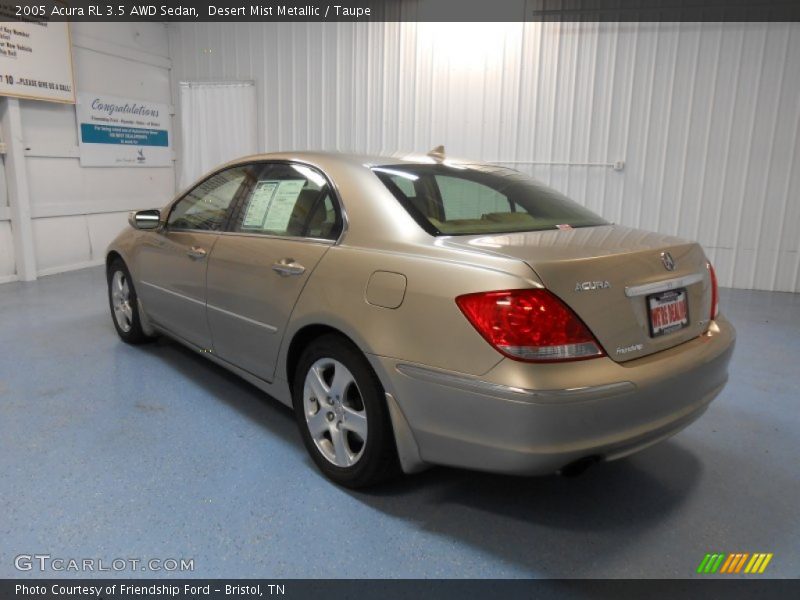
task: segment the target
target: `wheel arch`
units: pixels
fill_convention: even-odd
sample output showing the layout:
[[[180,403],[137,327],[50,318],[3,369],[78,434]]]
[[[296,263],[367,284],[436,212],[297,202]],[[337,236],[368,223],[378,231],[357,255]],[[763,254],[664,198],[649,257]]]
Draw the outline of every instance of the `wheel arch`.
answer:
[[[285,371],[286,379],[291,389],[293,383],[300,357],[305,349],[312,342],[322,336],[330,334],[337,335],[343,338],[357,349],[364,355],[364,350],[349,335],[337,328],[330,325],[319,323],[314,323],[303,326],[294,333],[287,349],[285,365]]]
[[[111,248],[107,251],[105,261],[106,277],[110,282],[110,269],[112,264],[117,260],[121,261],[129,273],[135,290],[137,285],[135,276],[132,270],[132,266],[121,252],[115,248]],[[137,292],[137,302],[139,313],[139,318],[142,329],[145,335],[149,337],[154,337],[158,334],[150,321],[141,298]]]
[[[429,467],[420,457],[419,448],[412,430],[391,389],[387,388],[387,377],[381,371],[380,366],[359,343],[341,329],[334,326],[321,323],[311,323],[301,327],[293,335],[286,352],[285,365],[285,371],[292,405],[294,401],[291,391],[300,357],[304,349],[317,338],[329,334],[336,334],[351,344],[365,357],[378,378],[383,388],[393,432],[395,446],[401,468],[407,474],[418,472]]]
[[[125,260],[119,252],[115,250],[110,250],[106,256],[105,263],[106,271],[108,271],[114,261],[118,259],[125,263]]]

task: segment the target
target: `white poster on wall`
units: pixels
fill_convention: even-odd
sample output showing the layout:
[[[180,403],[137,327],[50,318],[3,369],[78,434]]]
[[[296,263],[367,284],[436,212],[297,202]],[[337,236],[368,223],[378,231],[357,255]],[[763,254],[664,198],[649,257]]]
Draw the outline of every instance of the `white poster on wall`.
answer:
[[[69,26],[68,22],[53,22],[45,20],[35,22],[16,15],[17,6],[0,2],[0,95],[65,103],[74,103],[75,97]],[[50,0],[40,3],[49,11],[55,3]]]
[[[129,167],[167,167],[172,165],[172,147],[171,118],[168,105],[164,104],[87,92],[79,92],[76,107],[78,125],[80,162],[82,166]]]

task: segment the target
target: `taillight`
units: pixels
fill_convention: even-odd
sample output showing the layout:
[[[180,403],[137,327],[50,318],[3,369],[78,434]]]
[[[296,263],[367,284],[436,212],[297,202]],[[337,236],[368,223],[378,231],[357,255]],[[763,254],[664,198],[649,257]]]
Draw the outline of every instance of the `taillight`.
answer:
[[[549,291],[541,289],[522,289],[468,294],[457,297],[456,303],[476,330],[497,350],[512,359],[533,362],[567,361],[588,359],[603,356],[604,352],[590,331],[571,309]]]
[[[707,267],[709,271],[711,283],[711,300],[710,319],[713,320],[718,316],[719,310],[719,305],[718,284],[714,266],[709,262],[707,262]]]

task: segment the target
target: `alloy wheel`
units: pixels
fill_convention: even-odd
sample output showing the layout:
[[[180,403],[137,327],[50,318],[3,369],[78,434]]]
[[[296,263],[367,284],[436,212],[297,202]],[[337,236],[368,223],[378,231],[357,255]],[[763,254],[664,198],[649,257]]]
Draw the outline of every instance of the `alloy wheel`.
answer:
[[[303,404],[306,424],[316,448],[331,463],[342,468],[352,467],[363,455],[367,439],[367,417],[364,402],[354,377],[344,364],[332,358],[322,358],[313,363],[306,376],[303,392]]]
[[[127,277],[123,271],[118,270],[114,272],[111,283],[111,294],[114,317],[117,324],[122,331],[127,333],[131,330],[133,321],[133,312],[131,304],[131,299],[130,288]]]

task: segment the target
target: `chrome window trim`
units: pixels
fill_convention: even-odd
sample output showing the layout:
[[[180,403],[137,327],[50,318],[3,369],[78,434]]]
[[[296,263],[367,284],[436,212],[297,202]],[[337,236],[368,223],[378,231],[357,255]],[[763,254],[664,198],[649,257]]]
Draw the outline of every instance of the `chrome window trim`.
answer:
[[[450,372],[446,372],[410,364],[398,363],[395,369],[402,374],[419,380],[517,402],[538,403],[576,402],[626,393],[636,389],[635,384],[629,381],[624,381],[607,384],[564,389],[537,390],[517,387],[491,382],[460,374]]]
[[[636,297],[688,286],[700,282],[704,279],[704,275],[700,272],[651,283],[634,286],[625,287],[625,293],[627,297]]]
[[[316,243],[326,245],[335,245],[336,241],[326,238],[319,238],[296,236],[284,236],[272,234],[253,233],[247,232],[223,231],[221,232],[215,232],[219,235],[244,237],[261,238],[302,242]]]
[[[159,231],[164,233],[168,233],[172,232],[177,233],[199,233],[216,234],[220,233],[219,231],[208,229],[183,228],[181,227],[168,227],[165,222],[161,227],[152,229],[155,231]]]

